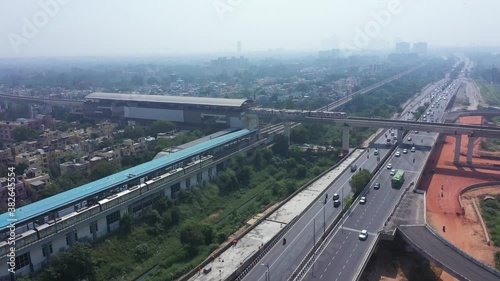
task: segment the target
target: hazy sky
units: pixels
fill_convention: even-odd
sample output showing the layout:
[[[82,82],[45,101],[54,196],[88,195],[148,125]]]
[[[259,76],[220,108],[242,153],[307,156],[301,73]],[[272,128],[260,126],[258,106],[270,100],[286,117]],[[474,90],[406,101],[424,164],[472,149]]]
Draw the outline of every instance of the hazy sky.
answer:
[[[60,56],[75,55],[123,55],[180,54],[227,52],[236,52],[236,41],[242,41],[243,52],[276,48],[284,48],[288,50],[317,50],[325,47],[342,46],[352,46],[359,49],[383,47],[392,47],[395,41],[400,40],[412,42],[427,41],[430,47],[439,45],[454,46],[500,45],[499,0],[133,0],[0,0],[0,57]],[[386,16],[377,23],[375,13]]]

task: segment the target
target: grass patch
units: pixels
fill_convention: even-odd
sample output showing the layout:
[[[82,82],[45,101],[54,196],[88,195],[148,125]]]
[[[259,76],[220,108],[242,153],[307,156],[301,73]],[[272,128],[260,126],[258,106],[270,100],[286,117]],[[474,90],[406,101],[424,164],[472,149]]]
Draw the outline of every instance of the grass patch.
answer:
[[[485,81],[481,79],[476,79],[475,81],[478,86],[480,90],[481,95],[485,102],[491,106],[500,106],[500,85],[492,84],[490,84]]]
[[[500,247],[500,197],[498,194],[495,199],[491,199],[484,201],[483,199],[480,204],[482,216],[487,226],[490,236],[496,247]],[[495,253],[495,262],[496,268],[500,270],[500,252]]]

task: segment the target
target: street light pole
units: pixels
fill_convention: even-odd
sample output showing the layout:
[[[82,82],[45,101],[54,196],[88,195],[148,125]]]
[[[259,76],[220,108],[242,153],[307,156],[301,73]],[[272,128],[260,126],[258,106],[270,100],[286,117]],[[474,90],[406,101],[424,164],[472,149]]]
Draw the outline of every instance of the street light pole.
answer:
[[[343,209],[343,203],[345,199],[343,195],[343,184],[341,187],[341,209],[343,212],[344,207]],[[341,221],[341,230],[343,233],[343,225]]]
[[[325,215],[326,209],[326,203],[323,207],[323,211],[324,217],[323,215],[324,219],[324,229],[323,238],[324,238],[326,230],[326,213]]]
[[[315,217],[313,220],[313,251],[314,251],[316,239],[315,236]]]
[[[266,275],[266,281],[270,281],[269,270],[269,265],[267,264],[261,264],[261,266],[265,266],[267,268]]]

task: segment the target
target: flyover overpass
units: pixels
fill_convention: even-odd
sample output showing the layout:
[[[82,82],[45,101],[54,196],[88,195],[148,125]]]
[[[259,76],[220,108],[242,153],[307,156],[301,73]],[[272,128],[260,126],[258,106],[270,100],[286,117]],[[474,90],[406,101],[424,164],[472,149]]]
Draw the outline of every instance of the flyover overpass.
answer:
[[[327,117],[311,117],[312,113],[314,112],[320,115],[328,112],[314,111],[281,110],[267,109],[260,109],[260,111],[253,111],[248,114],[254,114],[258,117],[268,117],[272,116],[284,121],[295,122],[306,122],[328,124],[338,124],[344,127],[343,131],[342,146],[342,151],[347,151],[349,147],[349,127],[356,127],[383,128],[392,128],[403,131],[419,131],[434,132],[443,134],[454,135],[456,139],[455,155],[454,159],[455,163],[459,161],[461,142],[461,136],[466,135],[469,137],[467,159],[467,163],[472,163],[472,148],[477,138],[479,137],[500,138],[500,127],[490,127],[474,125],[467,125],[444,123],[437,123],[403,120],[350,117],[345,118]],[[399,143],[403,142],[401,138],[403,134],[397,134]]]
[[[447,113],[446,117],[445,118],[445,122],[452,123],[456,121],[459,117],[466,116],[480,116],[491,117],[500,116],[500,109],[496,108],[484,108],[486,109],[476,110],[472,110],[456,111]]]
[[[438,234],[426,226],[399,226],[398,231],[406,242],[412,246],[415,250],[431,261],[436,263],[457,279],[462,280],[469,280],[474,281],[478,280],[485,281],[496,281],[500,280],[500,272],[481,263],[457,248]]]

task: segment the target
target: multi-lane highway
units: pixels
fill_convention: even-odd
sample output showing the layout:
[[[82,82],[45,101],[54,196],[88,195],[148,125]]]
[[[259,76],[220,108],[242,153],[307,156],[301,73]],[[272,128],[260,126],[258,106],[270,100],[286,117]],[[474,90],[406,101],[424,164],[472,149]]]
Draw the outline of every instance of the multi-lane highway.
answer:
[[[293,272],[298,267],[300,262],[313,247],[313,240],[317,241],[323,233],[325,229],[325,223],[327,228],[336,216],[340,213],[342,206],[334,208],[332,198],[335,193],[344,198],[351,194],[351,188],[348,182],[353,173],[349,168],[342,173],[334,183],[329,186],[325,194],[328,194],[328,199],[325,205],[325,195],[321,198],[306,211],[294,225],[290,228],[285,237],[287,241],[285,245],[279,243],[273,247],[263,259],[259,263],[266,266],[256,266],[243,280],[266,280],[266,276],[267,266],[269,267],[269,272],[270,280],[286,280]],[[379,161],[376,159],[381,159],[388,153],[389,148],[383,145],[379,150],[379,157],[370,155],[368,158],[365,153],[354,162],[358,170],[363,169],[374,170]]]
[[[437,133],[418,132],[420,133],[410,132],[405,138],[403,144],[399,144],[399,157],[394,153],[385,164],[392,164],[392,169],[381,169],[373,178],[372,185],[366,190],[366,194],[362,195],[366,197],[367,201],[363,206],[357,201],[350,211],[340,223],[341,227],[336,229],[327,241],[327,245],[323,248],[314,264],[304,276],[304,280],[354,280],[365,262],[367,255],[372,247],[378,234],[382,229],[385,222],[408,186],[415,182],[424,165],[430,151],[437,137]],[[401,189],[392,189],[390,171],[393,169],[403,170],[405,174],[405,182]],[[437,103],[433,108],[429,105],[429,111],[437,107],[441,110],[434,110],[433,116],[436,120],[440,119],[449,99],[439,99],[442,94],[438,93],[432,100]],[[358,236],[362,230],[368,230],[368,238],[362,242]],[[373,183],[380,183],[381,188],[376,191],[373,187]],[[411,152],[411,147],[416,147],[415,152]],[[451,96],[451,87],[447,96]],[[403,153],[404,149],[408,149],[408,153]]]
[[[317,241],[322,233],[340,212],[341,207],[334,208],[332,199],[334,192],[344,197],[351,195],[350,186],[348,182],[353,173],[348,169],[327,189],[328,199],[324,205],[324,197],[320,198],[317,203],[311,206],[286,234],[286,244],[279,243],[271,249],[269,253],[259,262],[263,266],[255,266],[243,280],[287,280],[313,246],[313,241]],[[383,187],[379,190],[379,195],[369,199],[365,206],[370,209],[374,206],[378,206],[376,210],[369,212],[369,216],[362,216],[354,221],[346,223],[346,228],[343,233],[354,236],[356,242],[358,233],[354,229],[363,224],[367,226],[373,224],[374,228],[381,226],[372,217],[383,216],[382,224],[388,216],[387,212],[391,212],[394,206],[390,207],[391,203],[396,205],[396,198],[401,195],[402,190],[391,189],[389,171],[383,170]],[[418,136],[425,142],[415,144],[416,152],[409,152],[414,143],[412,141],[407,148],[409,154],[404,154],[394,163],[395,167],[410,171],[415,165],[423,165],[424,158],[423,151],[428,150],[434,138],[426,133],[422,133]],[[382,135],[375,142],[370,149],[355,162],[357,169],[361,168],[372,171],[388,151],[386,135]],[[428,95],[430,90],[427,90],[414,101],[418,102]],[[409,182],[418,175],[413,172],[408,172],[407,177]],[[367,242],[374,238],[370,235]],[[376,148],[379,155],[374,155]],[[387,130],[387,136],[392,137]],[[415,163],[412,162],[415,157]]]

